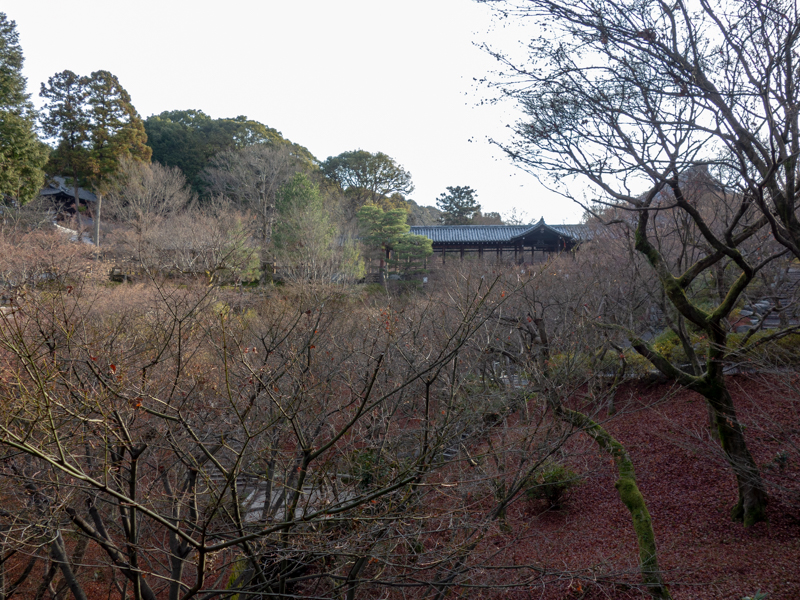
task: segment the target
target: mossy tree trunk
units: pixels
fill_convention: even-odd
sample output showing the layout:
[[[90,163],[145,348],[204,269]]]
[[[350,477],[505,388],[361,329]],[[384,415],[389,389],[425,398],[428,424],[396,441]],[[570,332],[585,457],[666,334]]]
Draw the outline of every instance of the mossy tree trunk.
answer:
[[[706,336],[707,356],[704,373],[689,373],[678,367],[642,340],[634,337],[629,340],[637,352],[647,359],[662,373],[679,384],[702,395],[710,406],[713,423],[721,446],[737,480],[738,500],[732,511],[733,518],[742,521],[746,527],[767,519],[766,510],[768,495],[757,466],[747,447],[743,429],[725,380],[723,366],[728,352],[727,321],[737,302],[756,274],[757,269],[750,265],[736,247],[733,237],[725,244],[710,232],[695,208],[683,196],[677,183],[672,188],[678,206],[693,217],[704,238],[714,244],[709,254],[689,267],[678,277],[671,273],[663,256],[648,238],[648,210],[641,211],[635,234],[635,248],[645,256],[654,270],[666,296],[680,315]],[[739,269],[739,276],[728,286],[721,302],[711,309],[707,309],[693,300],[687,292],[694,281],[701,275],[722,261],[726,258]],[[738,243],[748,239],[762,226],[755,223],[737,236]],[[649,206],[659,189],[653,188],[643,206]]]
[[[713,412],[714,423],[720,444],[736,477],[738,490],[738,500],[731,512],[732,519],[743,522],[746,528],[758,522],[767,521],[766,508],[768,497],[759,470],[746,444],[743,427],[738,420],[731,395],[724,381],[716,382],[709,382],[701,392],[706,398]]]
[[[565,407],[559,394],[553,387],[548,385],[545,393],[548,405],[557,417],[579,430],[586,432],[613,461],[617,472],[615,487],[621,500],[631,515],[639,549],[639,563],[641,575],[648,592],[652,597],[662,600],[671,598],[669,591],[663,580],[658,563],[655,535],[646,502],[638,487],[632,461],[626,449],[601,426],[588,416],[578,411]],[[543,375],[550,377],[550,342],[544,320],[538,316],[530,318],[536,328],[540,344],[537,352],[533,351],[533,343],[531,347],[535,361],[539,366]],[[608,393],[614,395],[617,381]]]
[[[654,599],[671,599],[669,591],[663,580],[658,563],[656,543],[652,522],[644,497],[638,487],[633,463],[626,449],[601,426],[589,417],[577,411],[564,407],[558,399],[551,398],[550,403],[557,416],[573,426],[586,432],[597,443],[601,450],[612,458],[617,472],[615,487],[621,500],[630,513],[639,549],[639,563],[641,575],[648,592]]]

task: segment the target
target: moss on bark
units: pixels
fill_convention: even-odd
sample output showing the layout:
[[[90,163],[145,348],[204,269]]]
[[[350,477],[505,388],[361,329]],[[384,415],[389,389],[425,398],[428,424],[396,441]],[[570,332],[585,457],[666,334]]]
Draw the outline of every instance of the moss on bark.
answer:
[[[582,429],[594,439],[602,450],[611,456],[617,470],[618,477],[615,486],[621,500],[631,515],[639,549],[639,558],[640,570],[644,584],[652,597],[659,599],[671,599],[669,591],[663,581],[657,559],[657,551],[651,517],[647,508],[646,502],[637,485],[635,472],[632,461],[626,449],[599,424],[584,414],[564,407],[558,402],[553,406],[557,415],[574,426]]]

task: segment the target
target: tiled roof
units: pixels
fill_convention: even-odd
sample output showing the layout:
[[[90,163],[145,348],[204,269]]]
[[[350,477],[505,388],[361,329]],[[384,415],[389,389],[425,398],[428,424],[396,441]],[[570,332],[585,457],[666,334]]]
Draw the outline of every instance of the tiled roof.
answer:
[[[48,196],[62,194],[66,194],[67,196],[74,197],[74,187],[67,185],[63,177],[54,177],[47,187],[40,190],[40,196]],[[79,199],[85,201],[94,202],[98,201],[96,195],[89,191],[79,187]]]
[[[417,226],[411,227],[411,233],[428,237],[435,243],[468,243],[491,242],[510,242],[512,238],[517,236],[532,228],[530,225],[517,226],[495,225],[464,225],[462,226]]]
[[[567,224],[563,225],[546,225],[551,229],[566,237],[569,237],[578,241],[586,241],[592,239],[595,234],[595,230],[591,226],[584,224]]]
[[[471,225],[449,226],[419,226],[411,227],[410,233],[427,237],[434,243],[452,243],[457,244],[486,243],[498,243],[507,242],[512,245],[514,240],[522,237],[539,229],[549,230],[563,237],[577,241],[589,240],[593,237],[591,228],[586,225],[547,225],[542,218],[538,223],[526,225]]]

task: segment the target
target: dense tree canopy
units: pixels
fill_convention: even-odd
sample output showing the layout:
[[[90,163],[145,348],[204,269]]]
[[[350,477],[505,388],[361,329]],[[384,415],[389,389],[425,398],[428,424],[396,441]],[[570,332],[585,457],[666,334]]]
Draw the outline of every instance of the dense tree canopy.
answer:
[[[130,96],[120,83],[117,77],[108,71],[101,70],[92,73],[87,83],[88,98],[88,113],[90,121],[90,136],[92,163],[92,178],[95,182],[102,181],[117,172],[121,160],[125,158],[142,162],[150,162],[152,151],[146,144],[147,138],[142,121],[132,104]]]
[[[437,207],[443,212],[442,220],[445,225],[463,225],[472,223],[474,219],[480,215],[481,207],[476,198],[476,192],[468,186],[447,186],[447,193],[442,193],[437,200]]]
[[[414,191],[411,174],[396,163],[394,159],[381,152],[373,153],[362,150],[356,150],[342,153],[334,157],[329,157],[322,164],[322,169],[325,175],[340,185],[352,198],[355,210],[368,201],[376,201],[382,198],[396,193],[406,196]]]
[[[176,110],[163,112],[147,118],[144,123],[149,145],[153,150],[153,160],[167,166],[175,166],[181,169],[194,189],[199,192],[207,190],[202,174],[203,170],[210,165],[211,158],[224,150],[233,150],[255,145],[269,145],[288,146],[292,154],[301,162],[309,166],[315,165],[317,161],[307,149],[285,139],[280,132],[261,123],[244,117],[214,119],[199,110]]]
[[[41,125],[44,135],[55,143],[55,150],[52,154],[48,166],[50,171],[73,177],[76,188],[89,171],[90,158],[88,149],[90,122],[86,105],[87,94],[87,79],[67,70],[50,76],[46,84],[41,85],[40,95],[46,102],[41,119]]]
[[[76,186],[87,181],[97,188],[102,188],[106,181],[117,172],[121,160],[126,159],[149,162],[151,153],[141,119],[132,104],[130,96],[113,73],[102,70],[93,72],[90,77],[80,76],[68,70],[51,76],[46,84],[42,84],[40,95],[46,100],[42,122],[42,130],[56,145],[48,169],[54,173],[63,173],[72,177]]]
[[[23,55],[18,39],[15,23],[9,20],[5,14],[0,12],[0,202],[4,196],[9,196],[24,204],[36,196],[44,181],[44,173],[42,169],[47,159],[47,149],[38,139],[35,132],[35,115],[26,90],[26,80],[22,75]]]
[[[379,258],[383,270],[385,258],[389,255],[389,266],[396,269],[406,276],[418,275],[424,271],[425,259],[433,253],[431,239],[425,236],[410,234],[407,219],[409,214],[405,207],[385,209],[377,204],[367,204],[358,211],[357,215],[362,241],[366,248],[368,258]]]

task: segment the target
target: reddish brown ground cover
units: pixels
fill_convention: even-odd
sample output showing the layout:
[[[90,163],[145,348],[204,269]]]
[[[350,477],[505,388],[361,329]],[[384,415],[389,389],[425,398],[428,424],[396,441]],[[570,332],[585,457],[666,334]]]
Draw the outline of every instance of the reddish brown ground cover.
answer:
[[[761,589],[771,600],[800,599],[800,495],[797,447],[800,440],[800,403],[789,382],[779,376],[771,378],[736,376],[729,379],[742,420],[747,426],[748,443],[770,486],[769,521],[747,529],[731,520],[728,513],[736,498],[735,480],[713,440],[709,437],[705,404],[698,394],[661,385],[631,384],[618,391],[619,414],[606,422],[606,427],[629,450],[654,523],[660,562],[674,599],[740,599]],[[551,568],[571,571],[573,576],[545,588],[511,593],[505,597],[579,598],[642,598],[641,591],[609,584],[611,580],[636,582],[637,548],[630,517],[615,491],[613,466],[589,441],[577,439],[572,444],[577,456],[574,466],[586,476],[563,510],[540,513],[541,508],[526,502],[517,503],[509,513],[515,530],[528,532],[511,550],[520,562],[537,562]],[[786,462],[779,456],[786,451]]]

